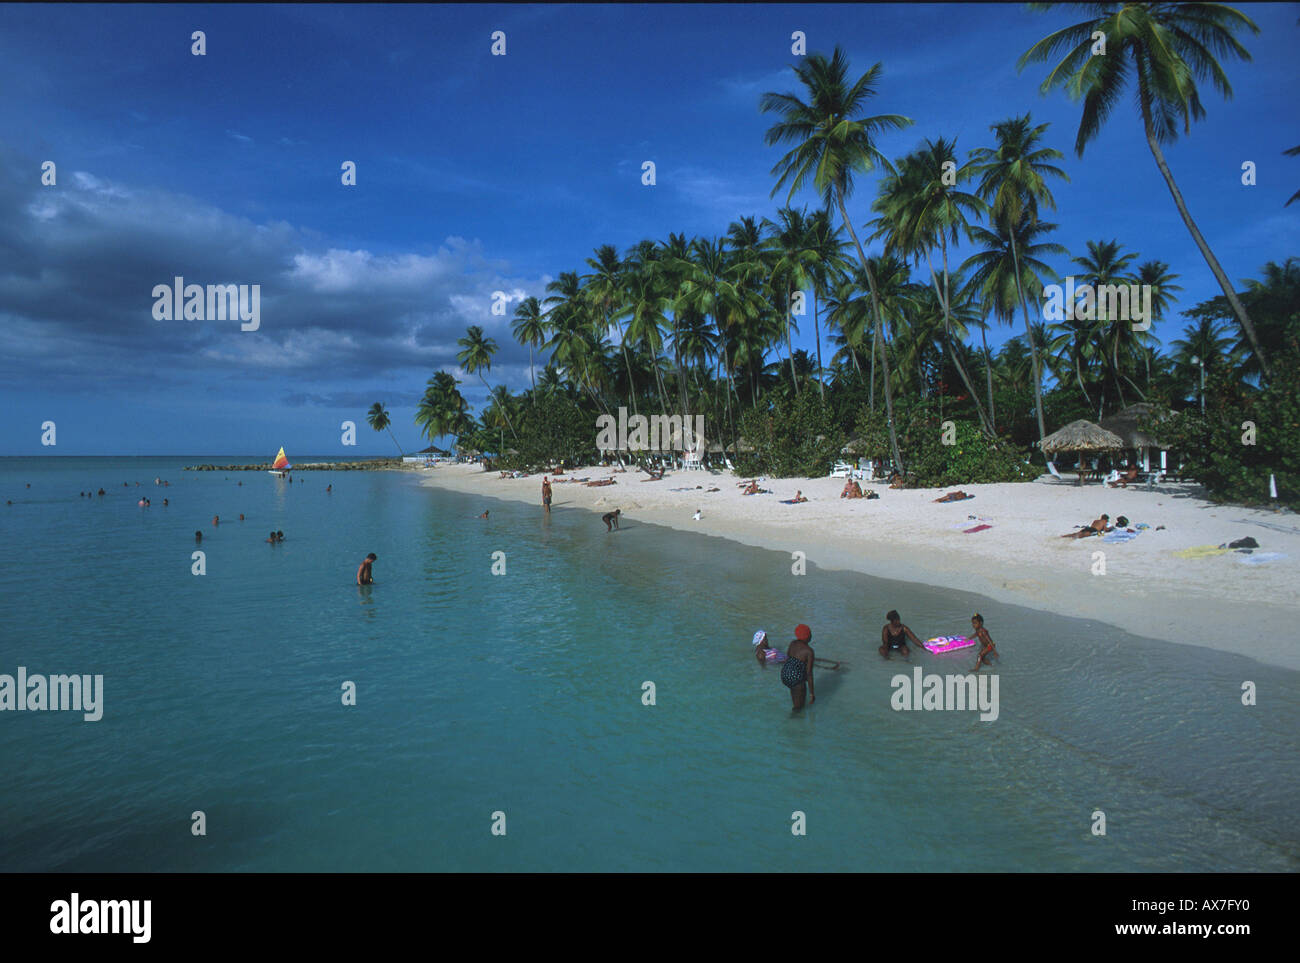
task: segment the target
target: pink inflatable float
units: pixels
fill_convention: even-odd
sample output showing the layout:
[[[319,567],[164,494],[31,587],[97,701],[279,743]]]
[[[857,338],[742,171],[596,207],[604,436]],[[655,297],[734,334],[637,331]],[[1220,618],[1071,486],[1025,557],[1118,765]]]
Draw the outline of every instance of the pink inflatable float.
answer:
[[[925,648],[934,653],[943,653],[976,645],[977,640],[972,638],[941,636],[929,640],[923,643]]]

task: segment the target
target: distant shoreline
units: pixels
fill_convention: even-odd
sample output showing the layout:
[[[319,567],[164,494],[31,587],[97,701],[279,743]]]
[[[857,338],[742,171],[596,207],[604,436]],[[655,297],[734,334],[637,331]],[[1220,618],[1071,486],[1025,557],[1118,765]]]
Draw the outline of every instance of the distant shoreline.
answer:
[[[817,566],[972,593],[1003,602],[1115,626],[1135,635],[1244,655],[1270,665],[1300,671],[1300,645],[1293,628],[1300,620],[1296,589],[1300,559],[1300,520],[1293,514],[1215,505],[1181,488],[1154,492],[1092,485],[1025,483],[963,486],[976,497],[966,502],[934,504],[942,490],[889,490],[878,484],[879,500],[840,500],[843,478],[764,479],[769,495],[743,497],[731,472],[675,471],[655,483],[635,473],[616,474],[608,466],[574,469],[559,477],[616,478],[616,485],[592,488],[558,480],[553,489],[556,512],[574,507],[600,514],[620,506],[629,518],[787,553],[798,551]],[[541,474],[506,480],[478,465],[450,465],[422,471],[421,486],[540,505]],[[1104,512],[1152,526],[1128,543],[1058,537]],[[1262,552],[1282,552],[1288,557],[1262,565],[1242,564],[1237,553],[1185,559],[1174,553],[1191,547],[1224,543],[1244,535],[1254,535]],[[803,505],[782,504],[798,490],[811,500]],[[1095,576],[1096,552],[1103,552],[1107,573]],[[967,534],[966,525],[989,524],[989,529]]]

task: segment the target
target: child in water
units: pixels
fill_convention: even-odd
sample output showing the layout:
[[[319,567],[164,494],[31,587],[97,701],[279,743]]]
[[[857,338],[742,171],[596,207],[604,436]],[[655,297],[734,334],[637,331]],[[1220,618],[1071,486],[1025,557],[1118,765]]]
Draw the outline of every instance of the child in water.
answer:
[[[975,668],[971,671],[977,673],[982,665],[990,665],[988,660],[991,656],[1000,660],[1000,655],[997,651],[990,634],[984,626],[984,618],[977,612],[971,620],[975,633],[974,637],[979,641],[980,647]]]

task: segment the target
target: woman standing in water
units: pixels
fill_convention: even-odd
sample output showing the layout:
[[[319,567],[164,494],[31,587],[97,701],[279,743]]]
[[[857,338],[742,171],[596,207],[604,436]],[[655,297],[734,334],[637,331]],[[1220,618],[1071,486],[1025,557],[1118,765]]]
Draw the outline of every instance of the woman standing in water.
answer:
[[[787,660],[782,664],[781,680],[791,691],[793,711],[802,710],[807,694],[809,706],[815,701],[815,689],[813,676],[814,653],[810,644],[812,636],[811,630],[806,624],[799,624],[795,629],[795,640],[790,643],[787,650]]]

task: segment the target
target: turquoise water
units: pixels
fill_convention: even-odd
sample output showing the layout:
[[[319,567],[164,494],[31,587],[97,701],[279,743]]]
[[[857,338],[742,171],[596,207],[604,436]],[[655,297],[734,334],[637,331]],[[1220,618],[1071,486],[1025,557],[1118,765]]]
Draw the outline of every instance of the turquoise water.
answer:
[[[1034,870],[1057,871],[1300,869],[1297,757],[1300,699],[1296,673],[961,594],[814,568],[794,577],[788,555],[638,523],[634,513],[615,536],[557,492],[556,511],[418,488],[415,473],[300,472],[291,486],[262,472],[190,473],[181,465],[239,458],[0,458],[1,579],[0,673],[103,673],[104,719],[91,724],[72,712],[0,712],[0,869],[104,871]],[[978,607],[1002,650],[999,719],[983,723],[971,712],[894,712],[890,677],[909,668],[874,654],[883,612],[893,606],[921,634],[957,634]],[[759,626],[783,643],[797,621],[812,625],[818,654],[848,661],[841,673],[818,672],[816,706],[796,717],[775,672],[755,665],[748,639]],[[914,659],[928,672],[963,672],[974,660],[969,651]],[[356,566],[368,551],[378,554],[373,589],[354,585]],[[206,575],[191,575],[194,530],[203,529]],[[1242,681],[1256,683],[1259,705],[1240,705]],[[1106,837],[1089,833],[1093,810],[1106,812]],[[206,813],[207,836],[190,834],[193,811]],[[357,705],[340,704],[343,681],[356,682]],[[791,835],[792,812],[806,814],[807,835]],[[494,551],[506,552],[506,575],[491,575]],[[643,682],[656,683],[656,705],[642,705]],[[506,835],[491,834],[495,811],[505,813]],[[264,543],[272,527],[288,536],[280,547]]]

